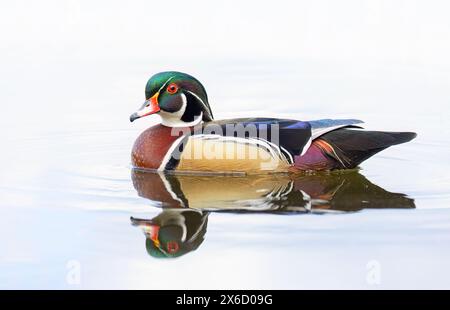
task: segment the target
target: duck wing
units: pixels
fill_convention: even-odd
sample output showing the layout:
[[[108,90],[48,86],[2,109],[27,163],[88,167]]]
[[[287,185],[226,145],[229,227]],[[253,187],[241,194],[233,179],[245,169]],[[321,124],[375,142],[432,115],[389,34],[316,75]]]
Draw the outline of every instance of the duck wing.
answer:
[[[325,153],[339,162],[338,168],[353,168],[357,166],[361,163],[375,154],[391,146],[407,142],[415,138],[417,134],[413,132],[395,132],[373,131],[369,131],[345,128],[326,133],[320,138],[331,146],[331,149],[324,149]]]
[[[192,127],[191,132],[178,142],[176,148],[182,151],[191,139],[208,141],[208,143],[219,143],[233,141],[240,144],[245,144],[254,145],[267,151],[275,158],[279,159],[287,164],[295,164],[296,158],[305,154],[311,146],[313,140],[325,134],[340,128],[347,127],[353,127],[363,121],[350,119],[342,120],[335,120],[327,119],[311,121],[305,121],[289,119],[267,118],[237,118],[212,121],[203,123],[201,127],[196,126]],[[171,157],[165,166],[165,170],[175,170],[179,163],[179,159]]]
[[[273,148],[276,152],[281,152],[292,165],[294,156],[303,154],[310,147],[312,136],[311,123],[298,120],[269,118],[238,118],[236,119],[230,119],[208,122],[203,124],[203,130],[202,134],[209,132],[220,135],[229,139],[247,139],[248,142],[256,140],[264,146],[269,148]],[[215,131],[214,127],[221,129]]]
[[[247,127],[254,126],[257,130],[257,137],[264,140],[266,136],[271,141],[276,141],[282,149],[286,149],[292,157],[304,154],[310,146],[312,141],[325,134],[340,128],[362,128],[356,125],[364,123],[362,120],[354,119],[323,119],[308,121],[304,121],[288,119],[266,118],[239,118],[235,119],[229,119],[210,122],[205,124],[216,124],[220,126],[225,130],[227,126],[240,125]],[[275,136],[273,131],[278,129],[279,138],[277,142]]]
[[[308,121],[311,126],[312,134],[311,138],[314,140],[323,135],[327,133],[335,130],[341,128],[347,127],[358,128],[362,127],[356,125],[364,123],[363,121],[355,119],[321,119],[319,120]]]

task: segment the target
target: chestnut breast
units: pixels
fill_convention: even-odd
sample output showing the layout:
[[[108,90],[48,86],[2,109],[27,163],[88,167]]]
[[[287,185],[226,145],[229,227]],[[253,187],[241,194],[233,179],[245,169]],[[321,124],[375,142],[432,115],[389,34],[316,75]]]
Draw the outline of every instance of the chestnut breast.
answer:
[[[180,137],[184,132],[181,130],[173,130],[173,128],[158,124],[147,129],[143,132],[140,135],[136,140],[132,149],[131,160],[134,167],[150,169],[158,169],[174,141]]]

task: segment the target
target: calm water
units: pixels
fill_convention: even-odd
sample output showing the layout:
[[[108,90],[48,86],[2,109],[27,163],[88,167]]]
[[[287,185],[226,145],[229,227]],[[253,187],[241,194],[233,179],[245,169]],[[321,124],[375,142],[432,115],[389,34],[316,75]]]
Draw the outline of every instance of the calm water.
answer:
[[[0,150],[0,288],[120,288],[177,289],[364,288],[450,288],[450,136],[449,115],[450,81],[448,8],[425,2],[405,1],[348,1],[347,6],[330,1],[302,1],[297,9],[286,10],[293,2],[277,5],[241,4],[238,12],[233,4],[212,5],[205,1],[201,9],[179,0],[175,5],[183,7],[169,16],[178,40],[153,25],[169,21],[166,4],[139,0],[126,7],[119,4],[70,1],[45,1],[34,4],[19,1],[1,6],[0,79]],[[150,75],[164,69],[190,72],[204,83],[216,118],[255,116],[286,117],[304,120],[324,118],[358,118],[366,121],[366,129],[417,132],[419,137],[411,142],[386,150],[363,163],[359,170],[326,174],[287,176],[167,176],[131,171],[130,149],[139,132],[160,120],[156,115],[130,124],[127,117],[142,103],[145,83]],[[159,249],[152,240],[159,235]]]
[[[355,111],[357,117],[370,117],[383,123],[379,127],[410,130],[416,128],[420,136],[411,143],[387,150],[363,164],[360,170],[295,176],[169,176],[133,171],[128,162],[132,143],[141,130],[158,119],[142,121],[137,129],[126,122],[128,113],[122,113],[123,121],[113,123],[99,122],[104,128],[46,128],[47,132],[28,132],[22,136],[7,135],[1,157],[4,164],[0,181],[2,232],[0,239],[2,245],[0,283],[3,288],[385,288],[450,287],[450,236],[449,145],[446,140],[432,139],[437,118],[413,122]],[[161,251],[153,243],[154,234],[159,234]],[[130,111],[134,110],[134,104],[125,104]],[[79,272],[79,278],[73,278],[73,270]],[[77,120],[84,125],[84,117]]]

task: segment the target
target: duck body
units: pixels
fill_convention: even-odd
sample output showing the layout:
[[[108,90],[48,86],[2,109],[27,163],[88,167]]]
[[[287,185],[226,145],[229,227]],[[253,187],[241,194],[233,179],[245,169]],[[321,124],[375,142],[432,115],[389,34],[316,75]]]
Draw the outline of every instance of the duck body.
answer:
[[[141,117],[156,113],[161,114],[162,122],[143,131],[134,144],[131,156],[133,167],[141,169],[163,171],[176,171],[198,173],[242,173],[246,174],[257,173],[290,172],[306,170],[326,170],[354,168],[366,159],[389,146],[406,142],[414,138],[417,134],[409,132],[364,131],[359,127],[362,121],[354,119],[329,119],[309,121],[269,118],[246,118],[219,120],[214,120],[204,88],[195,78],[180,72],[163,72],[152,77],[146,85],[146,100],[141,109],[130,117],[131,122]]]
[[[387,147],[410,140],[414,137],[415,133],[399,133],[372,131],[366,131],[355,129],[356,125],[363,122],[358,120],[322,120],[307,122],[292,120],[260,118],[250,119],[232,119],[206,123],[199,127],[179,127],[173,128],[160,124],[150,127],[139,136],[132,149],[132,163],[134,167],[144,169],[162,171],[179,171],[197,173],[251,173],[274,172],[292,172],[298,170],[318,170],[351,169],[367,158]],[[235,136],[234,131],[227,132],[226,127],[235,128],[239,126],[256,128],[255,136],[248,135],[244,138]],[[277,125],[279,138],[278,144],[271,143],[271,125]],[[209,126],[223,129],[214,132],[205,134],[205,129]]]

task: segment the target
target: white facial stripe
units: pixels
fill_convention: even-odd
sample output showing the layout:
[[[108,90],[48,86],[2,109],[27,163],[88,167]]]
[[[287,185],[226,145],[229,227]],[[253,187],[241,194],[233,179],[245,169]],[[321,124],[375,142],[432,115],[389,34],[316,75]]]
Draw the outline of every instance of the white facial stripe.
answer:
[[[208,217],[202,217],[202,221],[197,230],[191,237],[188,241],[191,241],[196,239],[199,234],[202,230],[205,225],[206,221],[206,218]]]
[[[184,113],[186,109],[187,105],[187,99],[185,93],[179,93],[182,98],[183,102],[181,109],[177,111],[172,113],[161,110],[159,114],[162,119],[162,124],[169,127],[187,127],[196,125],[202,121],[203,116],[203,112],[200,112],[200,115],[196,117],[192,122],[183,122],[180,118]],[[199,100],[199,101],[203,106],[205,110],[211,114],[211,111],[201,98],[196,94],[193,91],[185,90],[189,93]],[[160,88],[157,92],[161,92],[162,90],[175,76],[171,76],[173,77],[168,78]]]
[[[185,111],[187,106],[187,100],[186,96],[182,93],[180,95],[182,99],[182,104],[181,108],[177,111],[173,112],[161,111],[160,115],[162,119],[162,124],[171,127],[175,127],[170,125],[172,124],[170,123],[178,122],[182,122],[180,118],[181,118]]]
[[[159,114],[161,116],[162,120],[162,124],[169,127],[186,127],[193,126],[199,123],[202,119],[203,114],[200,111],[200,115],[195,118],[192,122],[185,122],[180,119],[183,115],[186,109],[187,105],[187,98],[185,94],[181,93],[180,95],[183,101],[182,106],[178,111],[172,113],[164,111],[161,110]]]
[[[173,113],[171,113],[172,115],[180,117],[184,114],[187,106],[187,98],[185,94],[184,93],[180,93],[180,95],[182,99],[182,107],[177,111]]]
[[[191,91],[187,90],[186,91],[198,99],[202,104],[205,110],[209,112],[211,114],[211,112],[207,105],[204,102],[198,95]],[[209,115],[211,116],[213,115]]]
[[[170,80],[174,78],[174,76],[173,76],[169,78],[168,78],[164,84],[162,85],[158,91],[158,92],[162,92],[161,91],[167,84]]]

